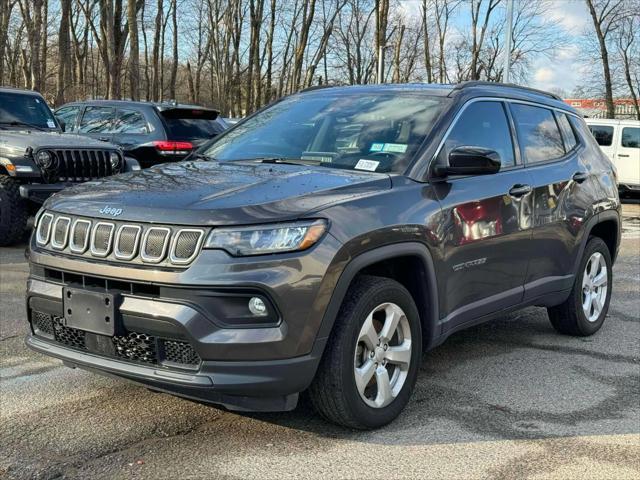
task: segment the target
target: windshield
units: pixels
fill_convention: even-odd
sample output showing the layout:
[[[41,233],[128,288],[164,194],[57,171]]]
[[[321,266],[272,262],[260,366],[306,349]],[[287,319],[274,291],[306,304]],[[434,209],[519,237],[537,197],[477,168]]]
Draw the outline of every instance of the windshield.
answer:
[[[57,130],[58,127],[50,110],[42,98],[33,95],[10,92],[0,92],[0,126],[14,125],[17,126],[28,126],[48,130]]]
[[[276,159],[318,164],[327,167],[382,172],[403,172],[422,143],[442,108],[442,98],[407,92],[342,94],[317,93],[291,96],[264,110],[224,135],[203,152],[205,156],[221,161],[260,159]]]

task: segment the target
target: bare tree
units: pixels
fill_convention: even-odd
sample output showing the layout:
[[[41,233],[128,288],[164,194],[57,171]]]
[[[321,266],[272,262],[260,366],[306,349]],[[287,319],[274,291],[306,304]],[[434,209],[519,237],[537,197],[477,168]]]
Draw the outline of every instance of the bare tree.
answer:
[[[640,120],[640,106],[638,103],[638,93],[639,81],[638,77],[640,72],[639,64],[640,50],[638,46],[638,33],[640,29],[640,18],[636,15],[630,15],[622,18],[619,30],[617,34],[617,44],[622,63],[625,81],[627,85],[633,104],[636,114],[637,119]],[[635,59],[636,64],[636,68],[634,73],[633,63]],[[640,4],[635,6],[640,9]],[[633,77],[635,75],[635,82]]]

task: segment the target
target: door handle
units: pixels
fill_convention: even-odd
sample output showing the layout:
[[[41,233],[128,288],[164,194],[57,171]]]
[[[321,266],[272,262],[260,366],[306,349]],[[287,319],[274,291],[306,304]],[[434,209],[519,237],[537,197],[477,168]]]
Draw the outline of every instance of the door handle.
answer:
[[[628,158],[630,156],[627,154],[618,154],[618,157],[624,158]]]
[[[588,173],[584,172],[577,172],[572,176],[572,180],[579,184],[584,182],[589,177]]]
[[[521,197],[531,192],[533,188],[529,185],[515,184],[509,191],[509,195],[512,197]]]

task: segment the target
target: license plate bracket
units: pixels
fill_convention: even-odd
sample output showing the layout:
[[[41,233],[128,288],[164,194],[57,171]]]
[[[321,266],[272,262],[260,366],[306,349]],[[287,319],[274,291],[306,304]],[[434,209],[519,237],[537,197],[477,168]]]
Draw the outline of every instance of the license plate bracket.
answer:
[[[102,335],[114,336],[116,331],[116,304],[118,297],[111,293],[90,291],[82,288],[63,287],[63,302],[65,322],[66,326]]]

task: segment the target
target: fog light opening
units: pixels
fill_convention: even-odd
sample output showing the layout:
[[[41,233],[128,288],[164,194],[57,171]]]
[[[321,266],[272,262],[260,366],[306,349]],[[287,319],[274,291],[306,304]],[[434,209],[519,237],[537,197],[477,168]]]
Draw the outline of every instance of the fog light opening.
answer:
[[[268,314],[267,308],[265,302],[261,298],[257,297],[251,297],[249,301],[248,306],[249,310],[254,316],[263,317],[267,316]]]

